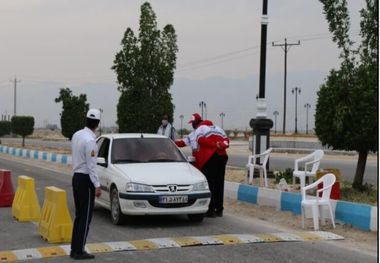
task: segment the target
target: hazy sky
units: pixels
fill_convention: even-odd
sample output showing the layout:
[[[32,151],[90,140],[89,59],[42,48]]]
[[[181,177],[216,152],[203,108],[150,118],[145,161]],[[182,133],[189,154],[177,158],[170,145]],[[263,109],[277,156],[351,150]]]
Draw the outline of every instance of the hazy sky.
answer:
[[[137,33],[140,13],[140,5],[145,1],[125,0],[70,0],[1,0],[0,8],[0,113],[13,113],[13,84],[9,81],[16,76],[20,78],[17,113],[35,115],[37,126],[44,122],[59,123],[60,105],[52,102],[62,86],[72,87],[74,94],[85,91],[89,92],[88,96],[91,106],[104,108],[105,125],[112,125],[116,119],[116,104],[118,96],[116,89],[114,72],[110,70],[115,54],[120,48],[120,41],[126,28],[130,27]],[[175,79],[175,91],[173,96],[176,107],[175,116],[183,113],[186,117],[199,108],[180,105],[187,99],[181,96],[181,84],[185,81],[206,81],[211,78],[237,80],[252,78],[252,98],[258,91],[258,81],[253,77],[259,75],[260,20],[263,0],[155,0],[150,2],[156,14],[160,28],[169,23],[173,24],[177,32],[179,49]],[[330,69],[339,65],[338,50],[332,41],[322,10],[322,5],[316,0],[269,0],[268,13],[269,17],[268,34],[268,43],[275,41],[281,44],[286,36],[289,42],[301,41],[301,45],[292,47],[288,54],[288,72],[294,76],[315,76],[315,72],[324,77]],[[283,73],[283,66],[284,53],[281,48],[268,46],[267,57],[268,85],[271,85],[270,75]],[[363,0],[349,0],[353,40],[359,40],[359,10],[365,5]],[[210,111],[215,116],[223,107],[223,102],[227,99],[209,92],[206,87],[204,94],[194,94],[194,101],[207,100],[211,96],[216,96],[219,100]],[[248,116],[254,117],[255,105],[250,105],[246,116],[229,121],[230,125],[242,128],[246,126]],[[315,92],[320,84],[320,77],[317,82],[310,82],[313,87],[304,87],[304,93],[311,92],[315,102]],[[282,100],[281,86],[266,97],[274,96]],[[229,115],[239,116],[241,105],[237,104]],[[305,83],[297,83],[297,79],[288,79],[288,88]],[[282,110],[281,105],[277,105],[281,115]],[[238,92],[236,96],[247,96]],[[283,84],[276,82],[277,87]],[[91,89],[91,85],[98,88]]]

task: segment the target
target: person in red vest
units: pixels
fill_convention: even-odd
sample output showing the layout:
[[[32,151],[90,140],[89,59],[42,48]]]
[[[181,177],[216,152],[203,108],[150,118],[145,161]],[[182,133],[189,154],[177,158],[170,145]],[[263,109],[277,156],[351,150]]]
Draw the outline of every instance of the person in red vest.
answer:
[[[198,169],[200,169],[207,179],[211,193],[211,200],[209,205],[209,209],[206,216],[210,217],[223,216],[224,181],[225,177],[225,170],[228,157],[226,149],[229,147],[229,140],[224,130],[219,127],[214,125],[211,121],[207,120],[201,122],[195,132],[196,141],[199,147],[196,155],[197,159],[196,165]]]
[[[190,146],[192,150],[192,155],[193,155],[195,159],[195,164],[194,164],[197,168],[197,159],[196,154],[198,150],[198,145],[195,139],[195,131],[199,125],[202,121],[202,120],[201,116],[197,113],[193,113],[195,114],[192,114],[192,118],[188,123],[192,125],[193,129],[193,131],[184,138],[182,139],[175,140],[175,144],[179,147],[181,147]]]

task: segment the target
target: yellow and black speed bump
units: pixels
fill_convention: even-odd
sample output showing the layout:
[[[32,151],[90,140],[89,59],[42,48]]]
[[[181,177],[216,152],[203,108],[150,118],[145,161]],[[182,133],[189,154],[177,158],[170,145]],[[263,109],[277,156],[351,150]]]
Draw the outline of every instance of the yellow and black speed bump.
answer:
[[[282,232],[278,233],[237,234],[231,234],[208,236],[195,236],[185,237],[163,238],[157,238],[141,240],[97,243],[87,244],[86,251],[90,253],[107,253],[119,251],[131,251],[150,250],[197,246],[220,245],[231,245],[257,243],[280,242],[322,241],[337,240],[343,240],[343,237],[333,233],[320,231],[316,232],[311,231],[309,232],[304,232],[286,233]],[[0,262],[9,262],[25,260],[67,256],[70,252],[70,245],[61,245],[61,246],[39,247],[41,248],[0,251]]]

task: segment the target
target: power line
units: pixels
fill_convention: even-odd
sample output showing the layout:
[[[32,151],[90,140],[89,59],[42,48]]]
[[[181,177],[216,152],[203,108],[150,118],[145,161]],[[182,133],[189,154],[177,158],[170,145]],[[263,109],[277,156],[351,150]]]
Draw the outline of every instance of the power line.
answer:
[[[208,62],[214,60],[220,59],[226,57],[242,53],[248,51],[253,50],[258,48],[260,46],[253,46],[255,47],[250,47],[243,49],[230,52],[210,57],[189,62],[184,64],[180,64],[179,66],[183,66],[185,67],[190,66],[194,64],[198,64],[204,62]]]
[[[254,54],[258,52],[257,51],[249,54],[247,54],[240,56],[234,57],[227,59],[221,60],[214,62],[201,65],[185,68],[180,69],[175,72],[181,72],[191,70],[198,69],[209,66],[223,63],[239,59],[243,58],[247,58],[247,56],[255,55]]]
[[[236,55],[257,49],[260,47],[258,46],[254,46],[247,48],[220,54],[214,56],[185,63],[179,65],[180,68],[176,71],[179,72],[186,71],[206,67],[212,65],[223,63],[228,61],[232,61],[241,58],[245,58],[245,56],[249,56],[255,54],[256,52],[236,57]],[[320,33],[319,34],[301,35],[300,39],[304,42],[309,41],[328,39],[331,39],[331,33]],[[354,35],[358,34],[358,32],[355,32]],[[277,42],[280,40],[272,41],[273,42]],[[222,58],[232,57],[227,59]],[[295,39],[295,36],[291,37]],[[198,66],[196,65],[201,64]]]

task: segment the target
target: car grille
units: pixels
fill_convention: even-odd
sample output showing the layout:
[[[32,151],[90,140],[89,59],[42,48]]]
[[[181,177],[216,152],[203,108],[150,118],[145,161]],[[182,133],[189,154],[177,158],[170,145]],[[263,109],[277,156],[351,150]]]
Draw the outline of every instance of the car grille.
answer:
[[[152,186],[155,192],[163,193],[168,192],[166,193],[172,192],[169,189],[169,185],[154,185]],[[177,189],[176,190],[175,192],[179,193],[183,192],[187,192],[191,190],[192,189],[192,185],[175,185]]]
[[[186,207],[190,206],[194,204],[196,200],[196,198],[190,198],[187,203],[183,203],[165,204],[160,204],[158,200],[150,201],[149,200],[150,205],[155,206],[153,207],[164,208],[177,208]]]

